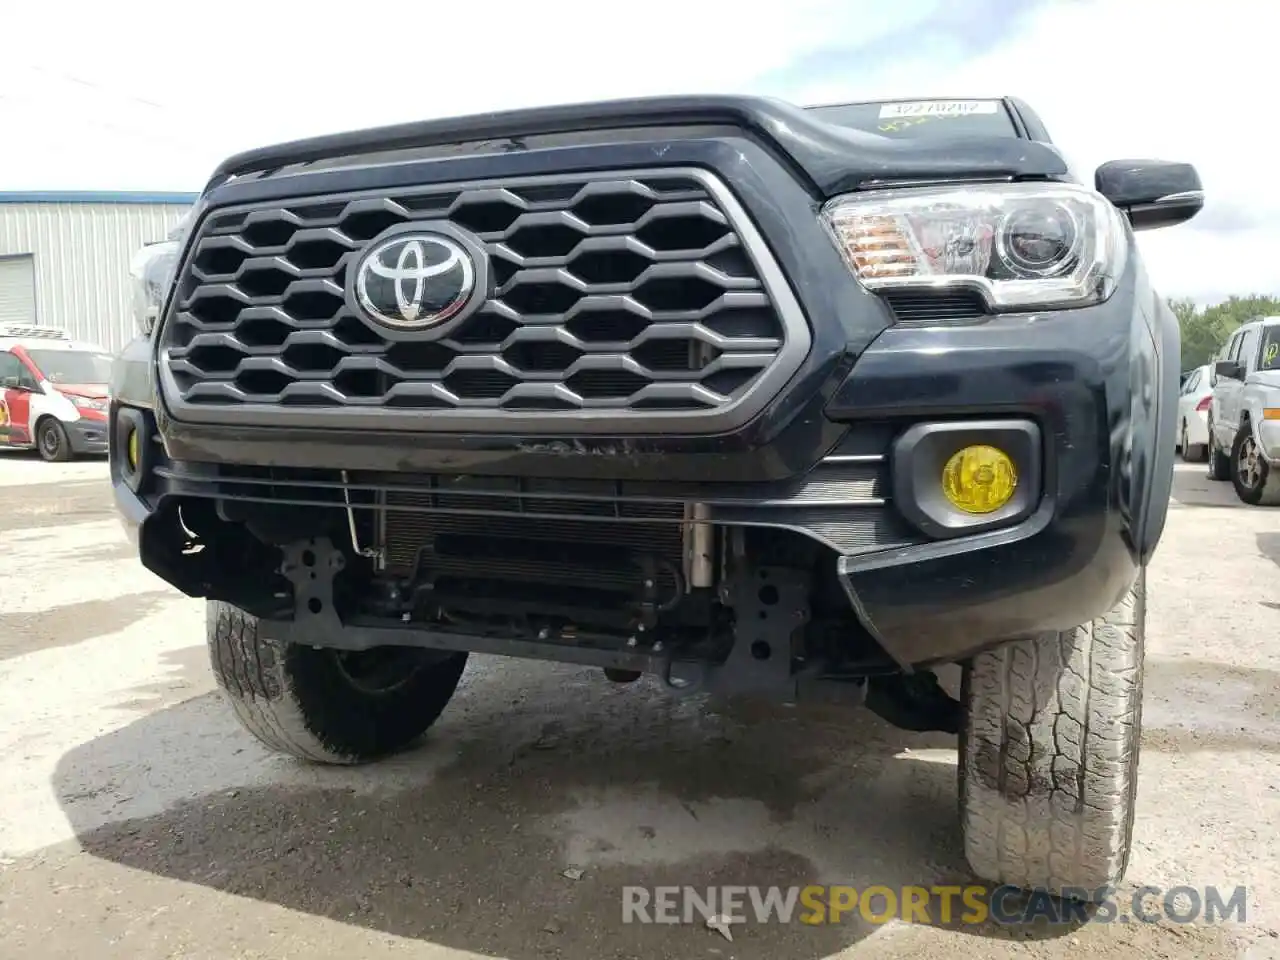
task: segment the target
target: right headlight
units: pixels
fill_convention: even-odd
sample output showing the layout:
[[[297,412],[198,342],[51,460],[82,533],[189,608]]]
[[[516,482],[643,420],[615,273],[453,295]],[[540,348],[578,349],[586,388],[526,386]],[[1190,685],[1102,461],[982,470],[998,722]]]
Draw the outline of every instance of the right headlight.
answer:
[[[130,262],[129,270],[132,289],[131,297],[135,322],[142,333],[149,336],[154,329],[174,275],[189,221],[189,213],[172,230],[166,240],[145,245],[135,253]]]
[[[1108,299],[1123,268],[1126,249],[1124,226],[1116,207],[1095,191],[1072,184],[1022,183],[892,189],[837,197],[823,208],[822,215],[844,258],[862,284],[872,290],[966,287],[978,290],[993,310],[1084,306]]]

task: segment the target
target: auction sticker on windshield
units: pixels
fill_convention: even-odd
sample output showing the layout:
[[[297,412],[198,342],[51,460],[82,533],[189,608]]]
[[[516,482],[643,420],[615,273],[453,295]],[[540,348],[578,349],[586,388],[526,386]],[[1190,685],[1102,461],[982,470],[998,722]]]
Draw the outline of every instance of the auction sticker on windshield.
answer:
[[[942,117],[967,116],[977,114],[995,114],[997,110],[997,103],[993,101],[971,100],[934,100],[891,103],[882,104],[879,114],[879,119],[894,119],[926,116]]]

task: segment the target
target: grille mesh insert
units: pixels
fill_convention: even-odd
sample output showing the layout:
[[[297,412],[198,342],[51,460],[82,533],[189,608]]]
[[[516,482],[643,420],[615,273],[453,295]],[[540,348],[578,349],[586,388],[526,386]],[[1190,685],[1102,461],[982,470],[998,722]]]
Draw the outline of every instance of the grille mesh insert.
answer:
[[[413,188],[215,212],[205,221],[184,267],[162,337],[163,360],[177,401],[193,409],[233,411],[254,406],[399,411],[407,418],[421,411],[481,419],[508,412],[535,411],[571,426],[586,411],[618,415],[708,414],[738,405],[779,361],[792,335],[761,272],[761,250],[748,247],[731,198],[707,174],[679,172],[660,175],[595,174],[561,178]],[[493,284],[484,306],[438,339],[386,339],[376,324],[349,310],[343,298],[348,272],[370,241],[392,225],[446,221],[472,233],[489,256]]]

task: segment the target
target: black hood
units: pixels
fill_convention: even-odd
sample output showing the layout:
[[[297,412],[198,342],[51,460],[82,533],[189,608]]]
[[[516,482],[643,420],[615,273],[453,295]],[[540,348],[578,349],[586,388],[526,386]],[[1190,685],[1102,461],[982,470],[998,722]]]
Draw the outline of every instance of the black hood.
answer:
[[[268,177],[286,167],[295,172],[341,163],[378,162],[374,156],[409,151],[416,157],[533,149],[602,140],[612,131],[653,129],[655,135],[675,138],[684,126],[738,127],[787,159],[822,197],[903,181],[952,179],[1060,179],[1069,176],[1065,161],[1051,146],[1011,137],[963,137],[918,141],[894,139],[829,123],[799,107],[777,99],[731,96],[685,96],[620,100],[485,113],[382,127],[299,140],[233,155],[219,166],[206,190],[234,177]]]

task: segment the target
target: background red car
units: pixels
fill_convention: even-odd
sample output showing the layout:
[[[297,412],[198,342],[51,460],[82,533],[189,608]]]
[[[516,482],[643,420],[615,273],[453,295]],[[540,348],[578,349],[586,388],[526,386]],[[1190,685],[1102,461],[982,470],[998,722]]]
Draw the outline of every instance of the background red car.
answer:
[[[62,329],[34,325],[0,324],[0,446],[35,448],[46,461],[65,461],[77,454],[105,454],[108,448],[106,418],[111,355],[100,346],[74,340]]]

